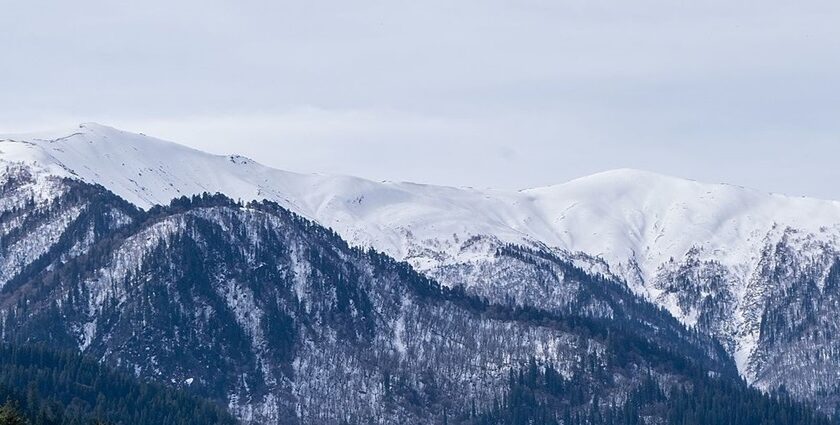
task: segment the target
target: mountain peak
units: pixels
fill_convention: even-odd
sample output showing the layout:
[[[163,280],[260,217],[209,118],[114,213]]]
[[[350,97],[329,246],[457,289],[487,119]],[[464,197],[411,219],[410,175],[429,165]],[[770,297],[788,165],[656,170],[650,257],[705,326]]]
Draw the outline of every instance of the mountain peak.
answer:
[[[717,187],[725,185],[702,183],[696,181],[643,170],[628,168],[620,168],[597,173],[573,179],[564,183],[524,190],[522,193],[537,197],[585,197],[596,194],[604,198],[615,199],[619,198],[656,196],[668,198],[672,195],[698,194],[712,190],[718,190]]]
[[[618,168],[597,173],[577,178],[570,181],[564,184],[577,185],[605,185],[618,186],[630,184],[634,185],[667,184],[697,184],[695,181],[649,171],[630,168]]]
[[[0,136],[0,161],[28,164],[39,174],[74,178],[93,184],[99,184],[138,206],[145,208],[158,204],[167,204],[173,198],[206,192],[240,193],[236,190],[228,190],[219,180],[231,176],[217,173],[218,164],[228,161],[226,157],[208,154],[179,144],[139,134],[131,133],[97,123],[82,123],[74,128],[48,132]]]
[[[88,129],[93,130],[100,129],[117,130],[116,128],[108,126],[95,122],[84,122],[77,125],[81,129]]]
[[[614,178],[672,178],[677,179],[675,177],[640,169],[623,167],[621,168],[611,169],[589,175],[581,178],[593,177]]]

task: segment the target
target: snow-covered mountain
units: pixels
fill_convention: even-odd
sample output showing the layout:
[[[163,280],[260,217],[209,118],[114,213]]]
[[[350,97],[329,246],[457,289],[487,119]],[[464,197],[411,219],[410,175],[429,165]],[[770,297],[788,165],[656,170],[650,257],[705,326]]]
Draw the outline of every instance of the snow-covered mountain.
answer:
[[[547,187],[516,191],[484,190],[365,180],[356,177],[301,174],[272,169],[240,156],[216,156],[164,141],[95,124],[84,124],[75,129],[47,134],[0,136],[0,162],[28,169],[39,183],[30,189],[49,199],[51,177],[66,177],[102,186],[142,209],[185,195],[220,192],[237,200],[270,200],[330,228],[352,244],[378,249],[449,285],[462,285],[479,294],[549,307],[562,305],[561,295],[548,295],[543,288],[527,288],[534,275],[513,257],[503,255],[499,248],[511,243],[566,258],[585,269],[621,278],[638,294],[666,308],[682,322],[717,337],[736,359],[740,370],[753,383],[768,388],[782,384],[800,395],[833,390],[840,368],[840,352],[831,338],[820,337],[826,325],[817,319],[809,322],[802,316],[832,308],[818,303],[831,298],[826,293],[840,250],[840,202],[783,196],[725,184],[707,184],[634,170],[610,171]],[[767,329],[780,317],[794,318],[797,322],[780,325],[788,339],[811,336],[817,340],[808,349],[819,353],[802,367],[816,371],[808,382],[796,382],[782,373],[802,354]],[[808,300],[815,305],[775,304],[785,296]],[[499,292],[498,276],[505,276],[506,288]]]
[[[700,247],[728,267],[753,263],[770,228],[790,226],[821,234],[840,224],[840,202],[791,197],[722,184],[706,184],[630,169],[609,171],[556,185],[513,192],[389,182],[375,182],[355,177],[292,173],[267,167],[242,156],[216,156],[173,143],[96,124],[82,124],[75,130],[36,135],[0,135],[0,161],[21,162],[46,175],[69,177],[100,185],[143,209],[186,195],[219,192],[238,200],[272,200],[335,230],[352,243],[374,247],[398,258],[410,258],[415,248],[433,240],[441,247],[458,247],[460,242],[476,235],[492,235],[505,242],[537,243],[601,257],[614,267],[634,259],[645,281],[654,276],[658,268],[672,258],[682,258],[690,249]]]

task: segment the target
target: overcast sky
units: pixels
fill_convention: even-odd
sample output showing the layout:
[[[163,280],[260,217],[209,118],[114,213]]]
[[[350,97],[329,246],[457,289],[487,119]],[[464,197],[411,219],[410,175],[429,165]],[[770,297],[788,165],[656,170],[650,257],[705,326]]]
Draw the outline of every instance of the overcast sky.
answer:
[[[633,167],[712,182],[729,182],[777,192],[840,199],[840,10],[839,1],[568,0],[276,1],[28,1],[3,1],[0,22],[0,132],[43,130],[92,121],[153,135],[217,153],[241,153],[269,165],[297,171],[351,174],[379,180],[404,180],[464,186],[518,188],[545,185],[612,168]]]

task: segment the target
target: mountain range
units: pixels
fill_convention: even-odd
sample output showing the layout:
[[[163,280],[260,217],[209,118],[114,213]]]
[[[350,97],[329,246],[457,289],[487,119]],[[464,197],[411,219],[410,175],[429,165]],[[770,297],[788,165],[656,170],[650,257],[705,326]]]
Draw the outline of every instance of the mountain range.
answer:
[[[257,423],[426,422],[491,415],[514,388],[510,377],[537,364],[543,380],[555,373],[584,392],[574,401],[566,394],[559,403],[578,416],[598,406],[621,406],[651,379],[666,387],[711,376],[736,383],[741,379],[760,391],[783,393],[832,414],[838,401],[840,362],[836,315],[840,310],[840,202],[784,196],[725,184],[708,184],[629,169],[609,171],[552,186],[515,191],[446,187],[289,172],[273,169],[241,156],[215,156],[173,143],[96,124],[82,124],[78,128],[50,133],[0,136],[0,327],[4,341],[43,342],[92,355],[105,364],[224,403],[241,420]],[[542,405],[549,405],[549,390],[542,389]]]

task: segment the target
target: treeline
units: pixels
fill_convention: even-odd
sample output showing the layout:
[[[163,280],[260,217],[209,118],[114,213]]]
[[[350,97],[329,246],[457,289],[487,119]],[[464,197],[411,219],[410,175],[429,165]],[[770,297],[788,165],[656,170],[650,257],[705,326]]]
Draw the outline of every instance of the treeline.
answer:
[[[23,346],[0,344],[0,404],[5,404],[0,411],[0,425],[18,424],[16,412],[30,425],[77,425],[98,424],[121,425],[151,425],[236,424],[236,420],[221,408],[211,403],[159,385],[141,382],[131,376],[113,371],[93,360],[73,352],[57,351],[38,346]]]
[[[711,378],[700,373],[688,382],[666,384],[667,390],[649,373],[619,407],[598,398],[581,390],[587,386],[574,377],[567,379],[551,366],[539,367],[534,362],[527,368],[511,374],[504,397],[482,412],[477,412],[474,407],[467,419],[460,422],[475,425],[637,425],[649,423],[664,423],[676,425],[832,425],[833,421],[815,410],[812,406],[795,401],[782,391],[768,395],[736,382]]]

